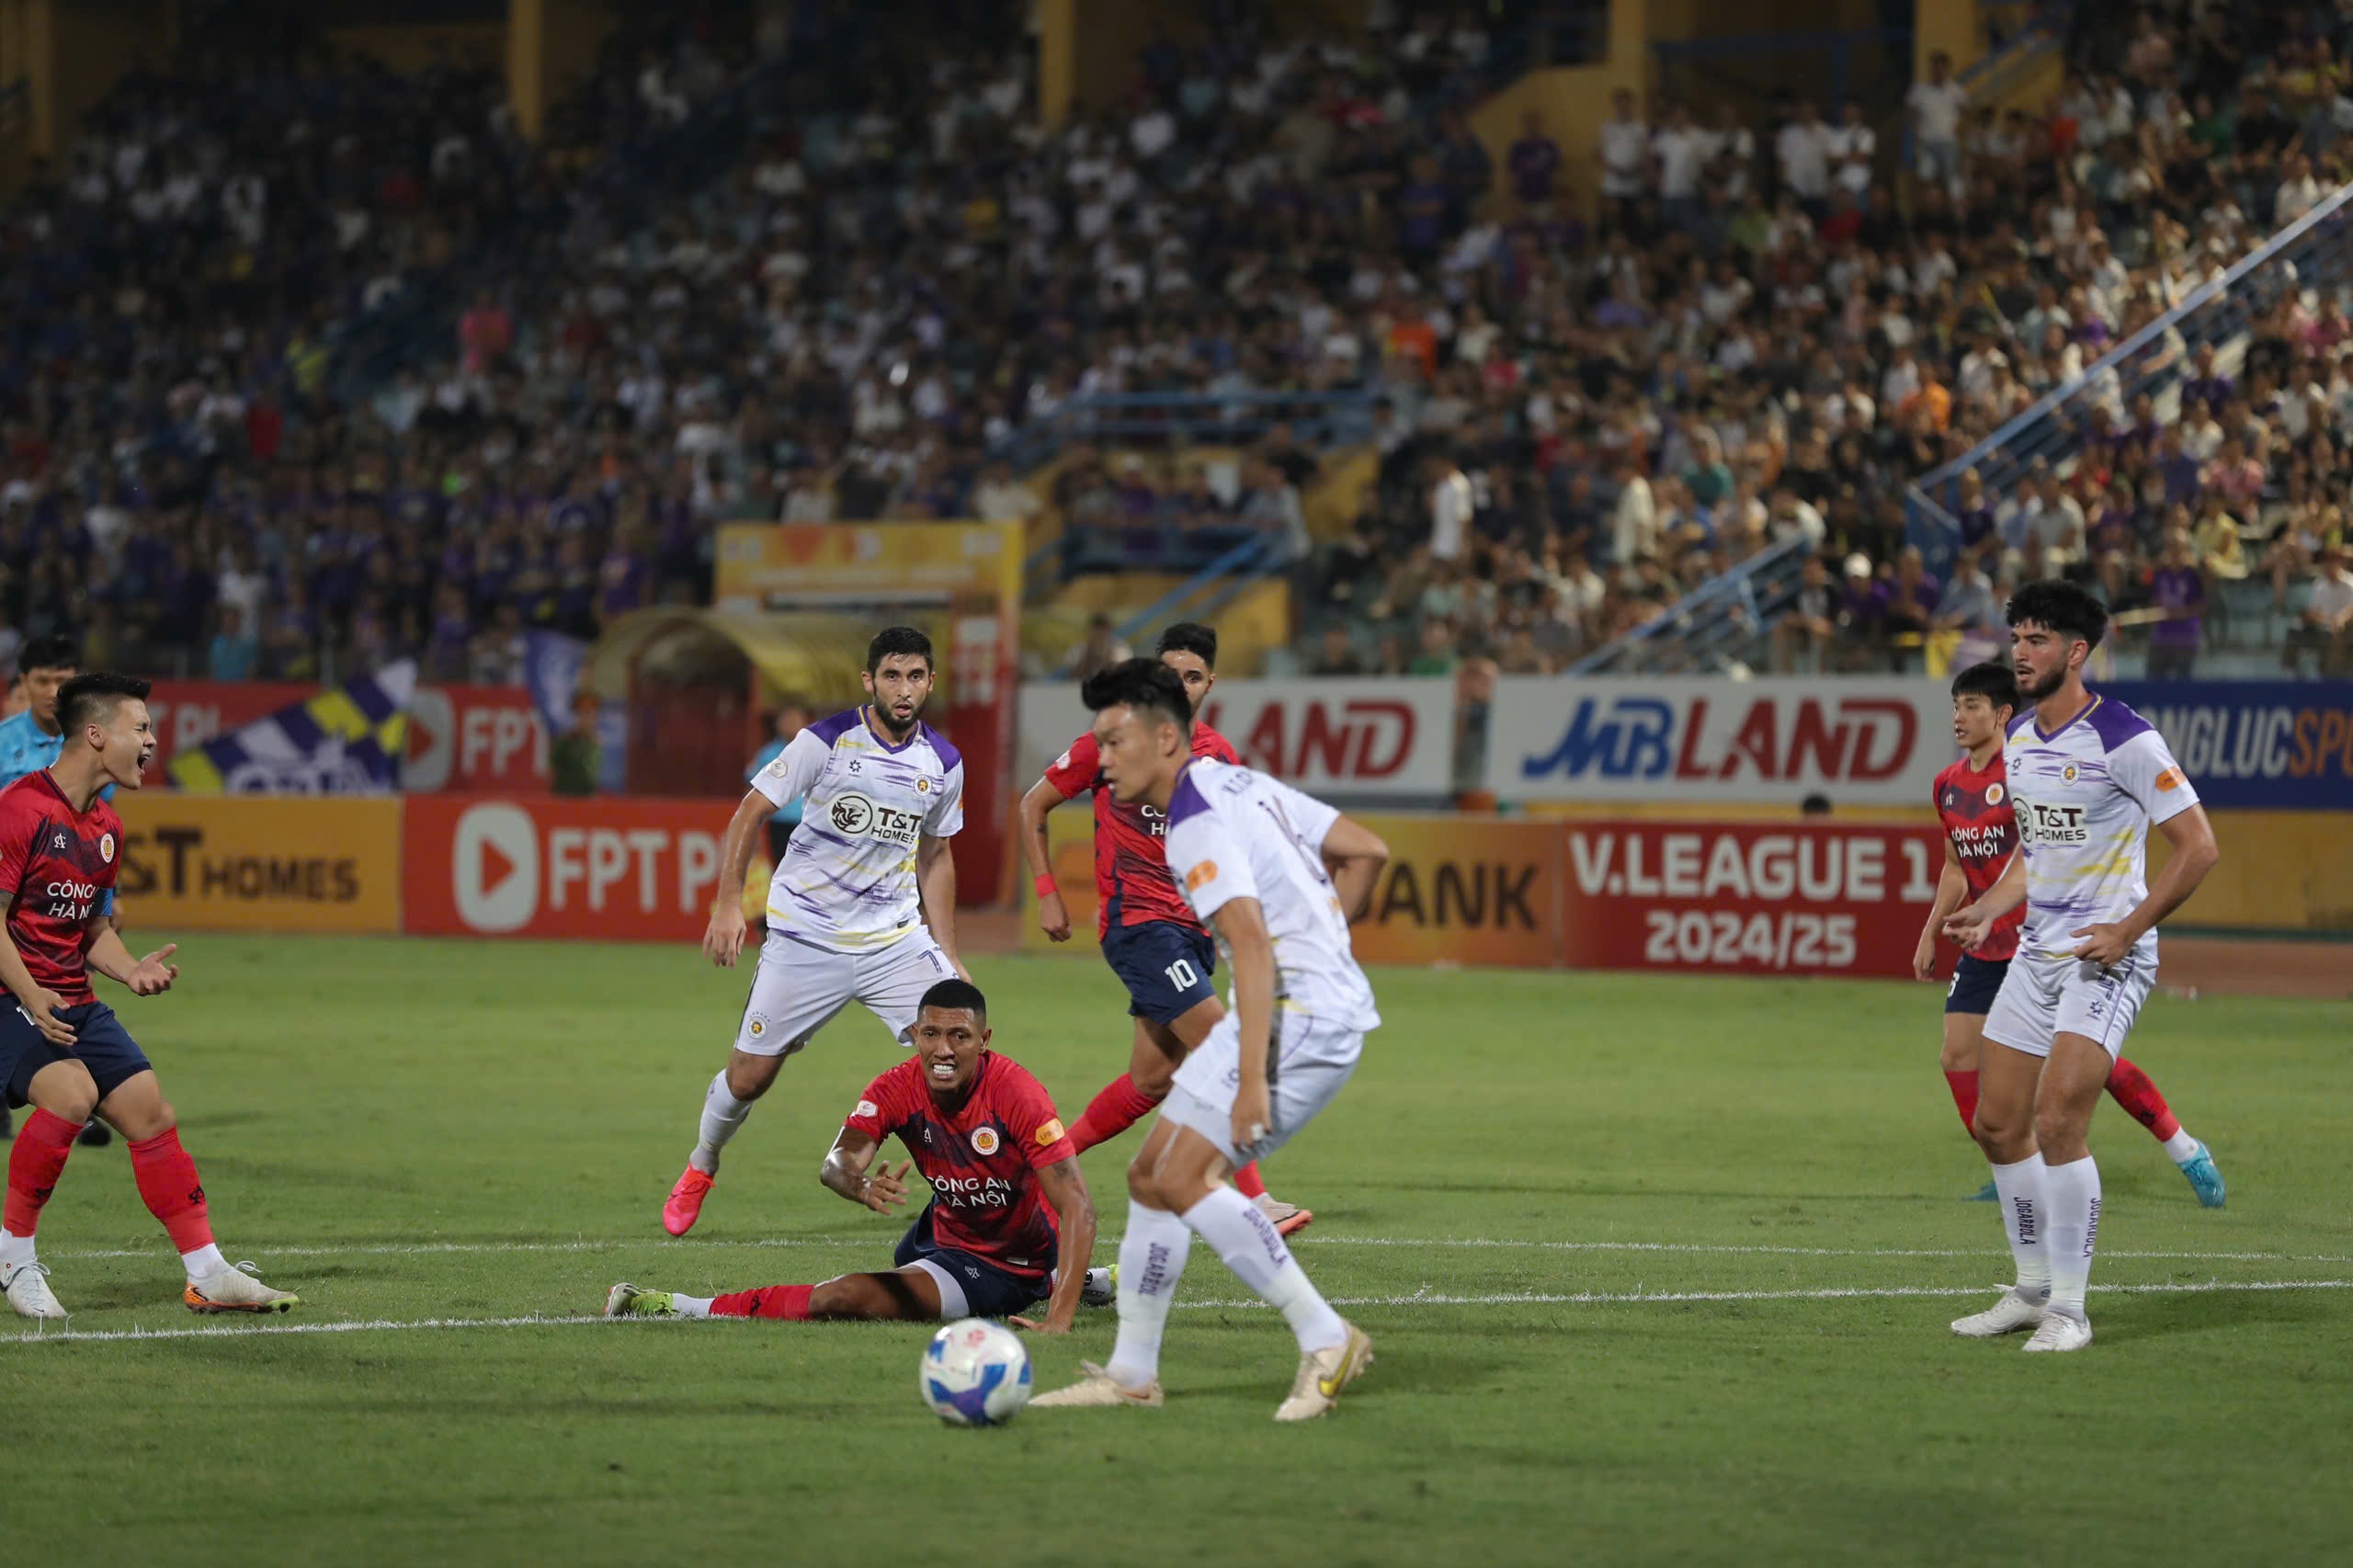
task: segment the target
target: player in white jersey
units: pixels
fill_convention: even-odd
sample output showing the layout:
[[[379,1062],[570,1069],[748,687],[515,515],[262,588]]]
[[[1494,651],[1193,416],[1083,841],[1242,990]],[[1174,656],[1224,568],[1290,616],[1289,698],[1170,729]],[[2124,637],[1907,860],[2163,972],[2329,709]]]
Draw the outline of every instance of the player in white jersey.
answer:
[[[2062,581],[2022,586],[2007,605],[2018,684],[2032,708],[2010,722],[2004,757],[2022,847],[1998,884],[1944,927],[1965,949],[1978,945],[1996,920],[2025,898],[2029,911],[2017,952],[1986,1019],[1975,1131],[1989,1157],[2018,1276],[1992,1308],[1954,1322],[1955,1334],[1984,1338],[2033,1327],[2029,1351],[2075,1351],[2092,1339],[2085,1301],[2101,1207],[2099,1177],[2086,1141],[2092,1113],[2157,971],[2156,926],[2188,898],[2220,857],[2211,824],[2184,773],[2154,729],[2123,705],[2086,690],[2082,667],[2106,630],[2107,610],[2083,588]],[[2174,851],[2153,887],[2145,880],[2146,835],[2155,824]]]
[[[1177,676],[1155,660],[1134,659],[1097,675],[1085,685],[1105,783],[1121,802],[1142,802],[1166,816],[1165,863],[1197,915],[1215,936],[1232,978],[1232,1008],[1178,1069],[1156,1125],[1129,1168],[1130,1214],[1120,1254],[1119,1337],[1107,1368],[1087,1364],[1079,1382],[1035,1400],[1037,1406],[1160,1405],[1157,1367],[1165,1320],[1195,1233],[1204,1238],[1242,1281],[1287,1318],[1302,1352],[1296,1381],[1275,1418],[1297,1422],[1324,1415],[1371,1359],[1371,1341],[1323,1300],[1267,1218],[1227,1181],[1238,1165],[1273,1153],[1332,1101],[1355,1070],[1365,1033],[1380,1024],[1370,985],[1352,956],[1348,923],[1366,907],[1389,851],[1377,836],[1318,801],[1245,768],[1192,756],[1190,699]]]
[[[915,629],[894,626],[871,640],[863,681],[871,702],[805,728],[753,780],[722,842],[719,887],[701,949],[716,965],[733,967],[747,937],[742,898],[752,855],[772,813],[796,801],[806,801],[802,819],[771,880],[766,913],[767,935],[728,1062],[707,1087],[697,1144],[663,1209],[663,1224],[674,1237],[691,1230],[718,1172],[722,1150],[790,1056],[852,1001],[862,1002],[904,1046],[924,992],[944,978],[971,979],[956,956],[953,927],[956,881],[948,840],[962,827],[963,768],[956,748],[919,717],[934,681],[931,643]]]

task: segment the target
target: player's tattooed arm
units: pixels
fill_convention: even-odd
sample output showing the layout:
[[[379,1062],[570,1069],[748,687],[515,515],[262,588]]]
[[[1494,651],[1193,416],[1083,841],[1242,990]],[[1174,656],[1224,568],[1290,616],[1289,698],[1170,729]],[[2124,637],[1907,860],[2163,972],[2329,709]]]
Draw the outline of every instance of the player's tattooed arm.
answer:
[[[1042,1333],[1066,1333],[1074,1322],[1097,1230],[1096,1210],[1076,1158],[1068,1158],[1040,1168],[1037,1173],[1043,1194],[1057,1214],[1059,1224],[1058,1277],[1043,1319],[1035,1325]]]
[[[1392,856],[1388,846],[1381,837],[1344,814],[1333,821],[1320,849],[1341,909],[1350,925],[1361,919],[1369,910],[1381,874]]]
[[[920,837],[917,853],[917,879],[920,906],[932,937],[961,978],[969,982],[971,978],[958,953],[954,926],[957,885],[952,849],[949,839],[925,835]]]
[[[702,944],[703,954],[719,967],[733,967],[747,938],[747,926],[742,906],[745,882],[756,844],[764,834],[766,823],[778,807],[757,789],[747,792],[731,819],[722,840],[718,886]]]
[[[1944,935],[1966,949],[1981,946],[1995,923],[2027,898],[2026,859],[2022,851],[2014,851],[1998,882],[1977,902],[1958,911],[1944,923]]]
[[[821,1182],[845,1199],[887,1215],[907,1198],[904,1177],[912,1162],[903,1161],[894,1173],[885,1163],[880,1170],[870,1170],[881,1144],[869,1134],[845,1127],[828,1153],[820,1172]]]

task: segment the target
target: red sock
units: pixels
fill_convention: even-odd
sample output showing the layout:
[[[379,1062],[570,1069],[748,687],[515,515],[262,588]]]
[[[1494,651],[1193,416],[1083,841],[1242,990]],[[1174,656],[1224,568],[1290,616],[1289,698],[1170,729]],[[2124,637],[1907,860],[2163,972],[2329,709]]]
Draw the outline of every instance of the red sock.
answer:
[[[2162,1094],[2145,1073],[2128,1060],[2118,1059],[2106,1083],[2107,1091],[2123,1108],[2161,1141],[2169,1140],[2180,1131],[2180,1126]]]
[[[1233,1186],[1245,1197],[1254,1199],[1265,1194],[1267,1189],[1259,1172],[1257,1163],[1254,1161],[1237,1169],[1233,1176]]]
[[[1157,1098],[1146,1095],[1134,1085],[1131,1074],[1124,1073],[1094,1096],[1077,1123],[1069,1130],[1074,1148],[1081,1153],[1124,1131],[1147,1114],[1160,1102]]]
[[[214,1243],[206,1199],[194,1161],[182,1147],[175,1127],[153,1138],[128,1145],[137,1187],[144,1202],[168,1233],[176,1251],[193,1253]]]
[[[813,1286],[787,1284],[719,1295],[711,1302],[710,1312],[713,1317],[737,1317],[792,1321],[807,1321]]]
[[[1948,1071],[1944,1074],[1964,1127],[1973,1131],[1973,1117],[1979,1096],[1979,1074],[1974,1071],[1956,1073]]]
[[[5,1210],[0,1210],[0,1226],[15,1236],[29,1238],[35,1234],[40,1214],[54,1189],[82,1127],[66,1121],[46,1110],[36,1108],[17,1132],[9,1156]]]

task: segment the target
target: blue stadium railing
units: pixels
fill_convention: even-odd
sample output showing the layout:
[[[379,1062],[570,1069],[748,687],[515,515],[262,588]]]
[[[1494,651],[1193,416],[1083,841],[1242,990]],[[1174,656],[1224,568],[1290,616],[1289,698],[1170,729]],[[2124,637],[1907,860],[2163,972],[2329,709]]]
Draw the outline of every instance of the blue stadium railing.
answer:
[[[1953,512],[1960,477],[1975,469],[1987,496],[1998,503],[2036,463],[2059,468],[2080,450],[2080,434],[2072,411],[2114,396],[2128,405],[2143,392],[2158,397],[2174,388],[2188,356],[2203,344],[2222,347],[2243,334],[2251,316],[2269,308],[2284,287],[2310,290],[2342,285],[2353,268],[2353,212],[2346,211],[2353,184],[2332,191],[2315,207],[2218,278],[2196,289],[2165,313],[2119,344],[2067,384],[2048,394],[1964,454],[1906,488],[1906,542],[1920,550],[1930,572],[1943,575],[1959,548],[1960,525]],[[2168,333],[2180,335],[2182,353],[2166,354]]]
[[[1813,547],[1801,533],[1774,543],[1690,592],[1647,623],[1582,657],[1567,668],[1572,675],[1712,674],[1756,664],[1770,625],[1797,597],[1803,562]]]

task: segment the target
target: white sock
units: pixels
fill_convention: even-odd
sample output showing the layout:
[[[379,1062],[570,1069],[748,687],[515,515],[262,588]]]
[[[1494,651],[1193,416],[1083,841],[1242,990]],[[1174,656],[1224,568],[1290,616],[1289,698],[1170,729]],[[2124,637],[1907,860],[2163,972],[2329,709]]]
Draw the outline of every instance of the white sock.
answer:
[[[2174,1135],[2162,1142],[2166,1154],[2177,1165],[2184,1165],[2195,1158],[2200,1151],[2200,1143],[2185,1130],[2177,1130]]]
[[[704,1107],[700,1115],[699,1142],[689,1159],[690,1166],[714,1176],[719,1169],[721,1149],[737,1133],[753,1103],[737,1099],[729,1089],[726,1073],[722,1068],[707,1088]]]
[[[2079,1160],[2046,1167],[2044,1185],[2052,1283],[2050,1308],[2082,1320],[2101,1205],[2101,1186],[2095,1161],[2088,1154]]]
[[[2033,1299],[2047,1299],[2052,1286],[2045,1226],[2045,1164],[2040,1151],[2026,1160],[2006,1165],[1996,1164],[1991,1165],[2006,1234],[2014,1256],[2018,1292]]]
[[[1120,1279],[1117,1305],[1120,1327],[1107,1371],[1124,1388],[1142,1390],[1154,1382],[1166,1318],[1188,1258],[1192,1233],[1185,1221],[1165,1210],[1147,1207],[1131,1199],[1127,1225],[1120,1248]]]
[[[680,1316],[692,1319],[708,1319],[710,1315],[710,1309],[713,1298],[697,1297],[673,1291],[672,1298],[674,1308]]]
[[[0,1267],[11,1267],[36,1261],[36,1248],[35,1238],[31,1236],[19,1236],[0,1228]]]
[[[181,1254],[187,1278],[191,1280],[199,1280],[227,1268],[228,1265],[216,1244],[210,1244],[199,1249]]]
[[[1254,1203],[1230,1187],[1222,1184],[1184,1214],[1183,1222],[1210,1242],[1231,1270],[1257,1295],[1282,1312],[1304,1354],[1328,1348],[1347,1341],[1346,1325],[1309,1280],[1271,1223]]]

